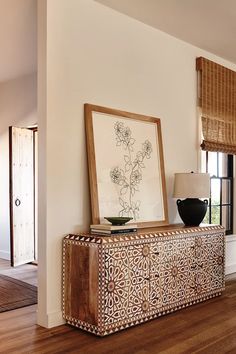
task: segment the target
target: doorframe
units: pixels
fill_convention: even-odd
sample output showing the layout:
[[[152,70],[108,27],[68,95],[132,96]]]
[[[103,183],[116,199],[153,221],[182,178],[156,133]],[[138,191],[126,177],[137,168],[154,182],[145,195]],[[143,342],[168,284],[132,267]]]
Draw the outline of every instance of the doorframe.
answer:
[[[35,143],[35,132],[38,132],[38,126],[34,126],[34,127],[27,128],[33,131],[33,182],[34,180],[33,187],[33,191],[34,209],[34,259],[34,264],[38,264],[38,259],[36,259],[36,227],[38,227],[38,225],[36,225],[36,201],[38,204],[38,199],[37,202],[35,197],[36,195],[36,183],[35,161],[36,154]],[[37,243],[37,248],[38,246],[38,241]],[[38,251],[37,249],[37,253],[38,255]]]
[[[13,231],[14,227],[13,226],[13,197],[12,199],[13,191],[12,171],[12,127],[11,125],[9,128],[9,197],[10,217],[10,263],[12,267],[14,266],[13,262],[14,252]]]

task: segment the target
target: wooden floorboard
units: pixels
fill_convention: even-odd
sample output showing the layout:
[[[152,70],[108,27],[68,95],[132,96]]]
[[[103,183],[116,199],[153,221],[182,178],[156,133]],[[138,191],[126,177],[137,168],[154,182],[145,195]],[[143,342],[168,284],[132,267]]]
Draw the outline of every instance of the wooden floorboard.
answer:
[[[236,278],[227,281],[226,290],[222,296],[146,323],[103,338],[99,338],[93,335],[67,325],[62,326],[51,329],[45,329],[36,325],[36,305],[0,314],[0,353],[28,354],[32,353],[45,354],[64,354],[68,353],[87,354],[153,354],[204,353],[209,354],[236,353]]]

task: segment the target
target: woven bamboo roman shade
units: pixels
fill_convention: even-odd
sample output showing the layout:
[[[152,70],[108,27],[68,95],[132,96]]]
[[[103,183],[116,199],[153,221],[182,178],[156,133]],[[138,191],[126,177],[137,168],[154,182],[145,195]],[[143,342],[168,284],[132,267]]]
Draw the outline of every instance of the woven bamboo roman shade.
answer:
[[[205,58],[201,57],[196,60],[196,66],[198,73],[198,104],[201,108],[201,113],[203,140],[201,146],[203,150],[212,151],[217,151],[232,154],[236,154],[236,72],[235,72]]]

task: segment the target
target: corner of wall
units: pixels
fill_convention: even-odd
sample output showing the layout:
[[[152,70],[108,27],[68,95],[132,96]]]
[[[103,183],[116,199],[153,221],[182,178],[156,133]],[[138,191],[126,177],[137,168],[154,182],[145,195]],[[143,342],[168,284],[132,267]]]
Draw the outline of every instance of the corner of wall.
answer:
[[[10,260],[10,252],[2,250],[0,250],[0,258],[6,260]]]

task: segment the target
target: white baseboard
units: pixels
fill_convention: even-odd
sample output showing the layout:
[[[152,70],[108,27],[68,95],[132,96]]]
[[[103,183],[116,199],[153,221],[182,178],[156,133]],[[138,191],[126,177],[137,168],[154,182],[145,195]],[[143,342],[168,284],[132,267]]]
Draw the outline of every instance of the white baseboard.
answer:
[[[236,256],[235,258],[236,250],[236,235],[227,235],[226,238],[226,250],[225,269],[225,273],[226,275],[234,273],[236,273]]]
[[[234,273],[236,273],[236,263],[234,264],[226,265],[225,268],[225,274],[228,275]]]
[[[46,328],[50,328],[58,326],[65,324],[65,322],[62,315],[62,311],[60,311],[56,312],[50,313],[45,316],[41,317],[39,313],[37,313],[37,321],[38,325],[39,325]]]
[[[1,250],[0,251],[0,258],[7,260],[10,260],[10,252],[5,251]]]

